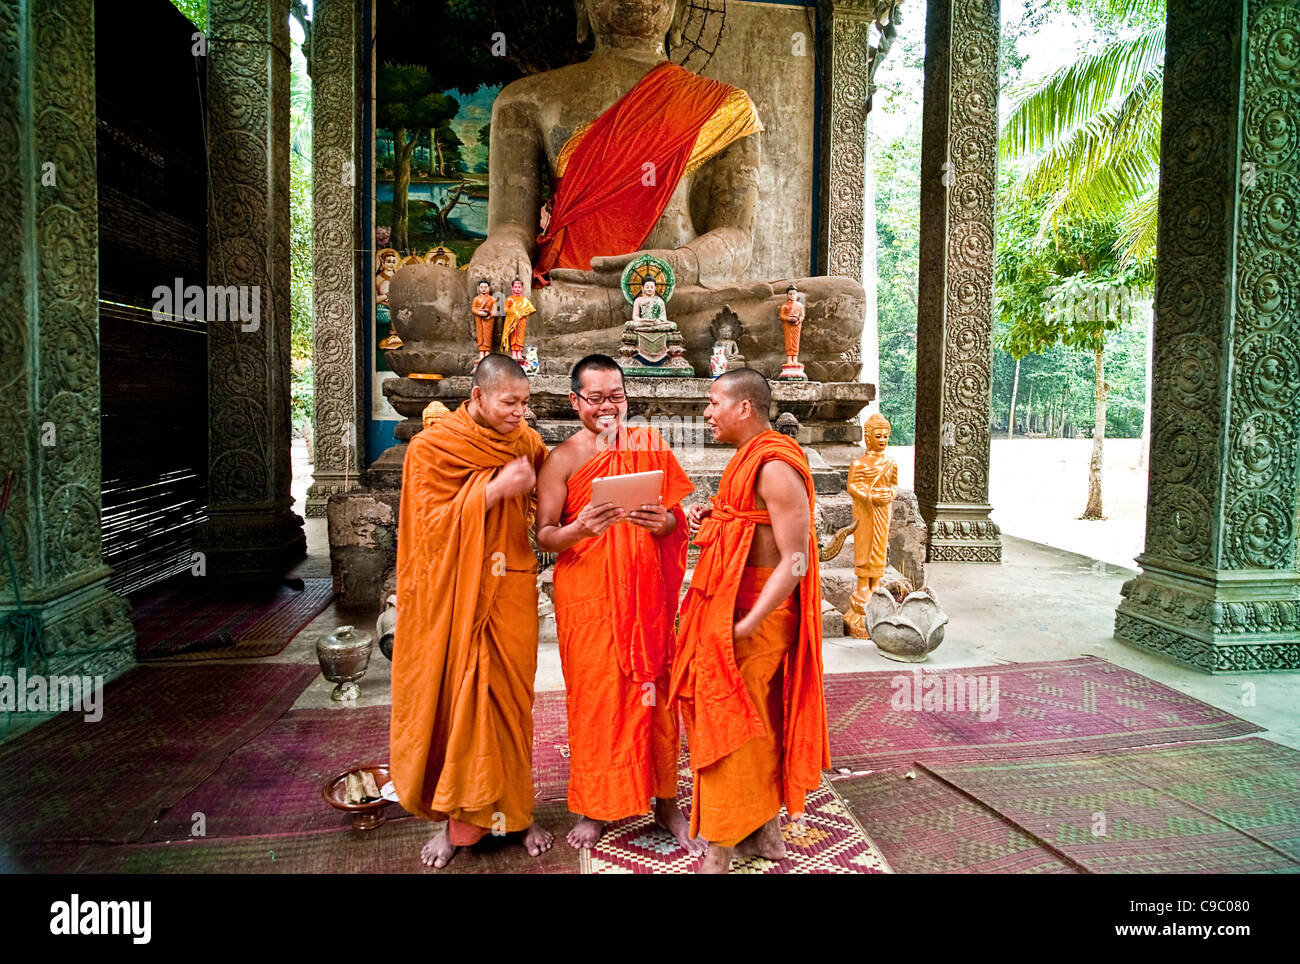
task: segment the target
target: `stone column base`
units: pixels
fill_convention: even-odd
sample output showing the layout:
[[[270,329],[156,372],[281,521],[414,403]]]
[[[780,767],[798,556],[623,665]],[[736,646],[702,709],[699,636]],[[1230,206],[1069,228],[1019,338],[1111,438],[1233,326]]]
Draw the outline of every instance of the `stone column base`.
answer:
[[[1144,571],[1122,586],[1123,600],[1117,609],[1114,636],[1123,642],[1208,673],[1232,673],[1300,670],[1300,574],[1279,572],[1207,570],[1176,568],[1167,560],[1154,560],[1142,555],[1137,560]]]
[[[281,580],[291,567],[306,556],[306,544],[302,519],[286,505],[275,511],[252,511],[242,507],[226,510],[216,507],[208,507],[208,520],[196,537],[196,551],[203,553],[204,577],[223,582],[271,582]]]
[[[357,472],[320,471],[315,474],[313,482],[308,487],[304,514],[309,518],[325,517],[327,513],[327,506],[331,496],[347,493],[362,488]]]
[[[108,590],[109,569],[103,567],[88,580],[71,588],[62,587],[59,594],[47,599],[24,599],[25,608],[39,612],[41,619],[44,660],[35,657],[27,669],[51,675],[74,673],[85,675],[103,675],[134,662],[134,630],[127,616],[130,606],[126,601]],[[5,638],[4,664],[10,670],[16,667],[21,654],[10,649],[11,641]],[[18,608],[14,604],[0,604],[0,620]]]
[[[988,505],[948,504],[941,503],[933,507],[922,506],[922,515],[929,519],[927,562],[965,562],[1002,563],[1002,552],[999,527],[988,518],[992,507]]]

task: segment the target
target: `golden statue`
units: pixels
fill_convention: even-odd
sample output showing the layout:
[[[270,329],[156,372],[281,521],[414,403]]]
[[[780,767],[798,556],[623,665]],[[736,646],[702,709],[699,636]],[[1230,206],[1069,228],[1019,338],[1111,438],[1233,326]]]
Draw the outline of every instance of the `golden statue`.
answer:
[[[889,420],[879,413],[870,416],[864,426],[865,454],[852,461],[847,487],[853,501],[854,533],[854,565],[857,587],[850,599],[850,610],[844,614],[845,627],[852,637],[865,639],[869,637],[865,624],[866,605],[886,569],[891,506],[895,497],[898,478],[898,464],[885,454],[891,430]]]
[[[501,340],[501,350],[503,354],[508,352],[512,358],[523,367],[525,361],[524,354],[527,317],[535,312],[536,308],[525,295],[522,279],[517,278],[512,282],[511,295],[505,299],[505,318]]]

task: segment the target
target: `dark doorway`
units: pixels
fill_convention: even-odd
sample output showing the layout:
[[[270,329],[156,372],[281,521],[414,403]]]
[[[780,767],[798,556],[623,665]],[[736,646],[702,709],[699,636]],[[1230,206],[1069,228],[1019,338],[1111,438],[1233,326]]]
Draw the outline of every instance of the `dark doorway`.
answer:
[[[204,121],[206,57],[194,53],[196,28],[167,0],[143,0],[129,5],[96,4],[95,21],[99,239],[99,321],[101,382],[103,559],[114,570],[109,586],[121,595],[134,592],[191,567],[195,527],[202,521],[207,494],[207,330],[203,317],[186,319],[180,305],[158,305],[155,288],[206,284],[206,159]]]

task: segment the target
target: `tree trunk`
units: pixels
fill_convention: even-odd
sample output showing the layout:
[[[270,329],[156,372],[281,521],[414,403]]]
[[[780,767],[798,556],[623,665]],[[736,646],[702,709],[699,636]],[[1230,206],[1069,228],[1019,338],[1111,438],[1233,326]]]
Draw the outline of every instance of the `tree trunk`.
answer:
[[[410,166],[412,154],[421,131],[417,128],[408,142],[405,128],[397,128],[394,132],[395,178],[392,208],[392,227],[390,246],[405,254],[409,249],[407,199],[411,173]]]
[[[1104,378],[1104,350],[1100,349],[1095,352],[1096,366],[1096,421],[1093,432],[1093,444],[1089,470],[1088,493],[1088,502],[1081,518],[1086,519],[1099,520],[1103,518],[1102,495],[1102,480],[1103,448],[1106,426],[1106,399],[1107,389]]]
[[[1029,389],[1027,404],[1027,432],[1036,432],[1035,421],[1035,417],[1033,407],[1033,384],[1031,383]]]
[[[1146,465],[1150,442],[1150,429],[1152,405],[1153,345],[1154,312],[1149,309],[1145,312],[1147,319],[1146,332],[1147,336],[1145,372],[1146,384],[1143,428],[1141,433],[1137,467],[1143,469]]]
[[[1021,359],[1016,359],[1016,365],[1011,400],[1009,422],[1007,440],[1014,438],[1016,410],[1016,400]]]
[[[441,145],[437,136],[436,131],[430,130],[430,143],[431,153],[430,155],[431,177],[433,173],[433,168],[435,153],[437,161],[436,173],[438,177],[445,176],[445,162]]]

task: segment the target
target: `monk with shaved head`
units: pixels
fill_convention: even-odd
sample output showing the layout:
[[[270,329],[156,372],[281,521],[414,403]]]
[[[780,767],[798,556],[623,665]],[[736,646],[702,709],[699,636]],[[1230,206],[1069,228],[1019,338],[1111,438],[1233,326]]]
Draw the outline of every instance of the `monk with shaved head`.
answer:
[[[446,827],[422,848],[424,864],[443,868],[460,847],[473,845],[486,835],[520,834],[527,851],[535,857],[551,847],[552,834],[532,822],[534,791],[531,775],[533,685],[537,660],[537,561],[527,538],[535,506],[534,485],[547,451],[539,435],[522,421],[531,389],[522,368],[511,358],[490,353],[478,363],[468,401],[412,438],[405,458],[398,533],[397,585],[399,613],[392,660],[391,774],[401,804],[412,813],[429,820],[446,820]]]
[[[709,841],[698,872],[727,873],[734,856],[755,855],[778,861],[786,855],[778,817],[783,805],[792,820],[801,821],[806,793],[816,788],[830,763],[822,673],[821,599],[815,531],[813,478],[798,443],[770,428],[771,391],[765,378],[750,368],[725,373],[713,383],[704,415],[717,441],[737,446],[710,504],[690,506],[687,522],[701,551],[680,616],[670,689],[686,725],[694,782],[690,832]]]

